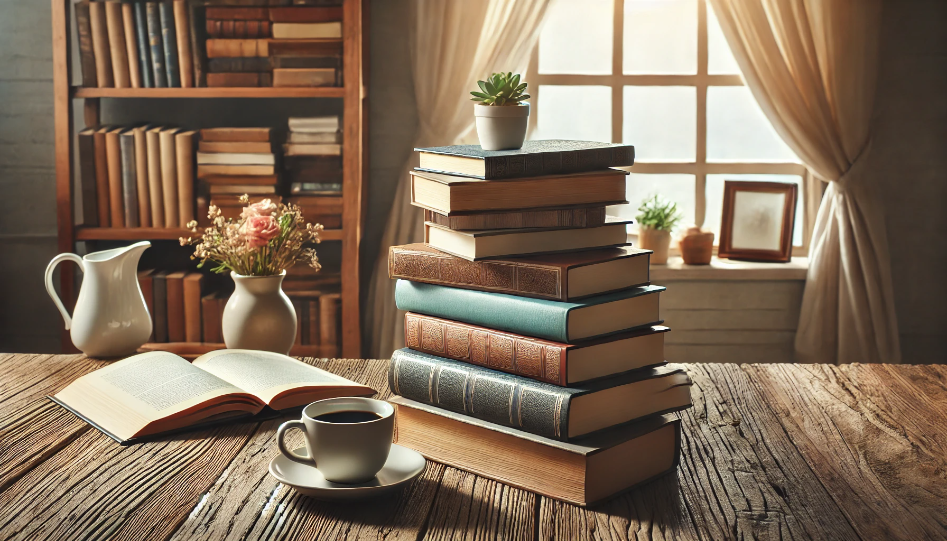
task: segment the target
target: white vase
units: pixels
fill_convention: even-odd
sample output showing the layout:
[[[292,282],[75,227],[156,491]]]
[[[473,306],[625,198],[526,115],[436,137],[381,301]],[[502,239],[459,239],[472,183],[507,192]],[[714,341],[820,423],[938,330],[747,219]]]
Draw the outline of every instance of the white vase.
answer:
[[[529,103],[523,102],[514,106],[492,106],[475,104],[474,109],[477,132],[481,147],[485,150],[509,150],[521,148],[525,140],[530,110]]]
[[[297,320],[295,311],[290,300],[280,288],[286,274],[284,270],[280,275],[266,276],[245,276],[230,272],[235,284],[235,290],[226,304],[222,316],[222,332],[225,344],[230,349],[253,349],[288,354],[295,341]]]

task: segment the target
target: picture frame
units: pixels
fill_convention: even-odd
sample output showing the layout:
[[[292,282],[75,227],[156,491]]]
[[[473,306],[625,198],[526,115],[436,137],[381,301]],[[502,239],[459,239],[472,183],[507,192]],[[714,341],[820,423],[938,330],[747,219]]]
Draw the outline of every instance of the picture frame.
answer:
[[[790,262],[792,253],[792,243],[798,188],[796,184],[783,182],[739,181],[726,180],[724,184],[724,192],[718,256],[722,258],[767,262]]]

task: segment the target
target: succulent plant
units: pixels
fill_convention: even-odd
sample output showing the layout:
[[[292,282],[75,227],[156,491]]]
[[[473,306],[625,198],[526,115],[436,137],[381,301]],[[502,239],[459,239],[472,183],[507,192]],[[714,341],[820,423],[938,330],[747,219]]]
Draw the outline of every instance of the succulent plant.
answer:
[[[678,210],[678,205],[658,195],[655,195],[649,199],[643,201],[639,207],[639,214],[635,217],[639,225],[656,230],[671,231],[682,218],[682,214]]]
[[[483,105],[496,106],[503,106],[518,105],[521,100],[529,99],[529,95],[523,93],[527,86],[527,82],[520,83],[520,74],[506,73],[494,73],[485,81],[478,81],[478,85],[483,92],[472,91],[473,98],[470,100],[479,102]]]

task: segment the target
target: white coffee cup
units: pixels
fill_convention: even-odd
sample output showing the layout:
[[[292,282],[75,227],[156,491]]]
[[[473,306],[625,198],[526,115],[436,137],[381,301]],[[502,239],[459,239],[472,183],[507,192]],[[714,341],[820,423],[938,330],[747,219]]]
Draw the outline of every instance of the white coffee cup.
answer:
[[[394,426],[394,408],[387,402],[372,399],[355,397],[343,397],[318,401],[310,404],[303,409],[301,420],[286,421],[277,430],[277,441],[281,453],[291,460],[315,466],[328,481],[343,483],[360,483],[370,480],[382,469],[390,452]],[[298,455],[286,446],[284,439],[287,431],[294,428],[304,431],[309,457]]]

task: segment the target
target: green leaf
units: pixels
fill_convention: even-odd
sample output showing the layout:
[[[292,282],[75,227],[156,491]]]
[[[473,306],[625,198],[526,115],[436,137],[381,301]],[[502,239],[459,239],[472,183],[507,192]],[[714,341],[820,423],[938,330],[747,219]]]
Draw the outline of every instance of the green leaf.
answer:
[[[525,83],[519,84],[520,85],[516,86],[516,90],[519,92],[521,92],[527,88],[527,83],[523,82]]]
[[[478,85],[481,89],[484,92],[488,92],[486,85],[484,81],[478,81]]]
[[[530,95],[525,94],[520,96],[519,97],[518,99],[522,100],[529,99],[530,97]]]
[[[481,98],[486,98],[490,95],[480,92],[473,91],[469,93],[473,94],[471,95]]]
[[[520,79],[520,75],[516,74],[515,76],[514,74],[510,80],[510,86],[514,88],[517,88],[519,84]]]
[[[497,100],[496,99],[498,105],[504,105],[506,101],[506,98],[502,97],[498,97]]]
[[[491,81],[487,81],[485,82],[486,90],[487,94],[491,95],[495,95],[497,93],[497,89]]]

